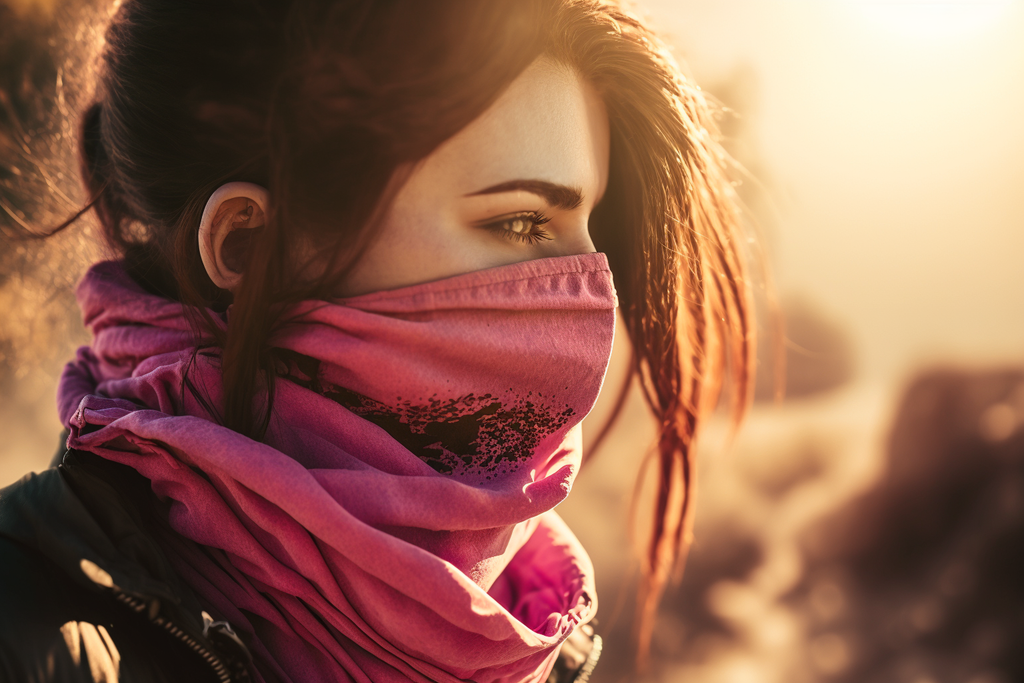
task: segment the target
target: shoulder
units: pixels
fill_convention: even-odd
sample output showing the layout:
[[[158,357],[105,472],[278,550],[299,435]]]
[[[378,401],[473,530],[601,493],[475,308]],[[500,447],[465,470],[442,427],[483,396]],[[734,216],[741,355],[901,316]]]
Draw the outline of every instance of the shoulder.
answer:
[[[203,671],[184,672],[158,633],[147,633],[134,623],[131,614],[74,582],[47,558],[31,548],[9,538],[0,538],[0,680],[30,683],[136,683],[149,682],[158,683],[182,680],[204,680]]]
[[[64,584],[45,559],[29,548],[11,539],[0,536],[0,647],[0,680],[34,682],[49,680],[91,680],[70,672],[71,656],[67,647],[60,647],[62,641],[60,631],[62,614],[73,607],[65,603]],[[53,664],[51,673],[46,671],[52,667],[46,666],[51,660]]]
[[[82,519],[65,524],[67,513],[86,514],[84,509],[62,498],[57,473],[50,471],[27,478],[0,493],[0,681],[35,683],[112,683],[116,681],[127,683],[217,680],[201,660],[137,613],[112,598],[111,592],[100,590],[69,570],[69,564],[84,541]]]

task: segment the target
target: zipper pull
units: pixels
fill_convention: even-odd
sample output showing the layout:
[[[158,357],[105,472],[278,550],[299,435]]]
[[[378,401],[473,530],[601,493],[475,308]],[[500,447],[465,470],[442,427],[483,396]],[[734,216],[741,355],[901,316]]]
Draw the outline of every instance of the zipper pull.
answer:
[[[236,633],[228,621],[216,621],[204,610],[202,616],[204,624],[203,629],[203,636],[221,649],[233,653],[235,658],[243,662],[248,666],[252,666],[252,656],[248,648]]]

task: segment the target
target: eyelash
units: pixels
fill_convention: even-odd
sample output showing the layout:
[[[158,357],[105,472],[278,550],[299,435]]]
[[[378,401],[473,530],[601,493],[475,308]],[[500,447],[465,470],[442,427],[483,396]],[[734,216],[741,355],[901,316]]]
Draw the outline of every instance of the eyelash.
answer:
[[[552,239],[551,235],[540,227],[552,220],[537,212],[527,211],[507,215],[478,226],[498,234],[502,237],[511,241],[528,244],[533,244]],[[526,220],[532,223],[533,227],[530,232],[517,232],[504,227],[517,220]]]

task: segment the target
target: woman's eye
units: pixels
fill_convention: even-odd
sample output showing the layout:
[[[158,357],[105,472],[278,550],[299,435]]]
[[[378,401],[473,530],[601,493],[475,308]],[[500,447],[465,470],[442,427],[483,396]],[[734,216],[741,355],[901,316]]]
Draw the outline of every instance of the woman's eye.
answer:
[[[541,227],[551,219],[536,212],[521,212],[501,217],[479,224],[479,226],[496,233],[505,238],[517,242],[533,244],[538,242],[551,239],[550,234]]]

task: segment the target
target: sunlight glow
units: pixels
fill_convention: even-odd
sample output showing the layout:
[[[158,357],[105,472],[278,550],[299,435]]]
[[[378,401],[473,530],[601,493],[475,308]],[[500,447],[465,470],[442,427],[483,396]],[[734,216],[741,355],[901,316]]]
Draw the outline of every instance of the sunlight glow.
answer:
[[[1013,3],[1012,0],[846,0],[847,4],[852,5],[862,12],[867,19],[876,24],[901,35],[926,39],[941,39],[977,34],[995,25]]]

